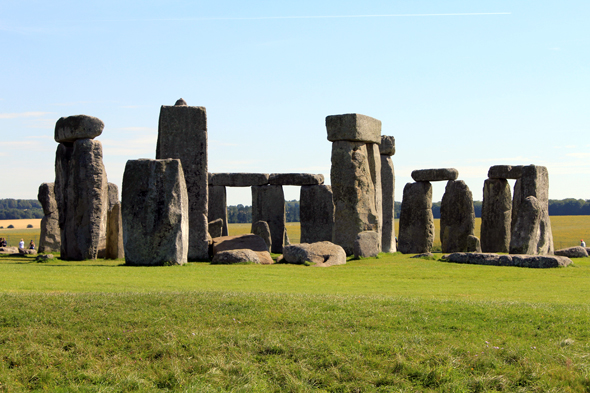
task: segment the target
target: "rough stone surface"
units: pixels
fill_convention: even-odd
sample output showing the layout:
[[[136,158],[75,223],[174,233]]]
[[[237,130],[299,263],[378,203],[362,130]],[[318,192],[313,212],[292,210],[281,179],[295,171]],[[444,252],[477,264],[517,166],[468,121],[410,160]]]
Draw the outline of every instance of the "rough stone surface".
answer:
[[[334,206],[332,188],[328,185],[316,185],[312,186],[302,186],[300,190],[300,224],[301,232],[300,239],[301,243],[314,243],[324,241],[331,241],[334,224]]]
[[[381,161],[377,145],[359,142],[337,141],[332,144],[331,184],[335,208],[334,219],[333,242],[343,247],[348,256],[354,253],[354,242],[358,233],[365,231],[374,231],[381,233],[382,208],[381,169]]]
[[[19,249],[18,248],[19,254],[28,255],[35,255],[37,254],[37,250],[25,249]]]
[[[92,139],[80,139],[68,144],[61,143],[57,148],[55,168],[56,172],[55,193],[59,214],[59,220],[61,243],[61,258],[68,260],[96,259],[101,245],[106,243],[106,231],[108,204],[108,185],[106,173],[103,163],[102,147],[100,142]]]
[[[440,232],[441,248],[444,253],[469,251],[470,242],[468,237],[474,235],[475,217],[472,194],[465,182],[461,180],[457,181],[450,180],[447,184],[445,190],[441,203],[440,216]]]
[[[365,115],[357,114],[344,114],[340,115],[326,116],[326,124],[329,141],[347,141],[381,144],[381,121]]]
[[[512,204],[512,199],[510,186],[507,180],[499,178],[500,179],[486,179],[484,182],[480,237],[481,235],[481,248],[483,252],[494,252],[509,253],[511,224]]]
[[[36,258],[36,261],[41,262],[46,262],[46,261],[54,259],[54,255],[52,254],[38,254]]]
[[[300,186],[309,185],[319,185],[324,183],[324,176],[321,174],[297,173],[274,173],[269,175],[269,184],[274,185]]]
[[[125,168],[122,191],[122,217],[124,240],[125,260],[128,265],[148,265],[183,264],[187,262],[187,258],[189,246],[189,205],[186,185],[184,179],[183,169],[179,159],[169,159],[153,160],[141,159],[128,161]]]
[[[576,247],[572,247],[558,250],[555,251],[555,255],[568,257],[569,258],[577,258],[588,257],[589,255],[585,247],[577,246]]]
[[[397,248],[395,240],[395,203],[394,199],[395,193],[395,173],[392,159],[388,156],[382,154],[380,158],[381,160],[381,172],[382,194],[382,252],[392,253],[397,251]],[[382,143],[380,147],[384,146],[382,141]]]
[[[208,230],[211,237],[211,238],[222,237],[223,227],[223,221],[221,218],[217,218],[219,219],[212,220],[208,222]]]
[[[252,234],[246,234],[248,235],[231,236],[221,237],[212,239],[212,250],[214,258],[217,253],[224,251],[249,249],[256,253],[261,264],[273,264],[274,262],[263,239],[256,235]]]
[[[435,181],[443,181],[456,180],[458,177],[458,170],[454,168],[442,168],[438,169],[429,169],[415,170],[411,173],[411,177],[416,181],[426,181],[430,182]]]
[[[222,227],[222,234],[219,236],[228,236],[227,201],[227,192],[225,186],[213,186],[209,185],[208,192],[209,192],[208,203],[208,221],[210,222],[217,219],[221,219],[223,224]]]
[[[188,105],[186,101],[182,98],[179,99],[175,102],[175,106],[186,106]]]
[[[19,251],[18,247],[0,247],[0,254],[18,254],[19,252]]]
[[[434,258],[435,257],[433,253],[430,252],[426,253],[417,254],[409,258],[422,259],[430,259],[430,260]]]
[[[482,252],[479,238],[473,235],[469,235],[467,239],[467,252],[476,252],[480,253]]]
[[[286,246],[283,253],[283,262],[298,264],[303,264],[306,262],[314,263],[318,267],[326,267],[346,264],[346,254],[343,248],[337,245],[327,241],[322,242],[310,243],[303,243],[294,245]]]
[[[498,165],[489,168],[488,177],[491,179],[497,178],[498,179],[519,179],[522,174],[522,170],[523,166]]]
[[[251,229],[251,233],[258,236],[263,239],[267,246],[268,251],[270,252],[272,247],[272,241],[270,229],[268,223],[265,221],[258,221],[253,223]]]
[[[59,225],[59,214],[54,189],[54,183],[42,183],[39,188],[38,193],[38,199],[42,206],[44,214],[44,216],[41,221],[40,230],[39,247],[38,245],[39,252],[55,252],[60,251],[61,245],[61,237]]]
[[[119,193],[118,186],[113,183],[108,183],[109,206],[107,214],[106,244],[105,247],[104,258],[109,259],[124,259],[124,254],[123,236],[122,223],[121,206],[119,200]]]
[[[564,267],[569,265],[573,262],[569,258],[560,256],[519,255],[501,255],[490,253],[455,253],[447,255],[443,255],[441,261],[445,262],[449,262],[473,264],[486,265],[523,267],[532,268],[545,268]]]
[[[382,155],[390,156],[394,155],[396,151],[395,144],[395,138],[392,136],[381,135],[381,143],[379,147],[380,153]]]
[[[73,142],[80,139],[92,139],[100,135],[104,128],[104,123],[99,119],[95,117],[83,115],[75,115],[77,116],[61,117],[57,122],[55,128],[54,138],[56,142],[61,143]]]
[[[400,214],[398,242],[398,250],[404,254],[413,253],[426,253],[431,251],[435,233],[434,221],[432,211],[432,185],[428,182],[416,182],[414,183],[407,183],[404,188]]]
[[[379,248],[379,234],[374,231],[365,231],[358,234],[354,244],[354,254],[355,258],[366,257],[374,257],[378,255],[380,251]]]
[[[246,187],[264,185],[269,184],[269,174],[259,173],[209,173],[208,181],[210,185],[215,186],[240,187]]]
[[[249,249],[238,249],[236,250],[231,250],[223,251],[216,253],[211,262],[213,264],[231,264],[248,262],[252,262],[256,264],[260,264],[261,262],[259,257],[257,253]]]
[[[263,221],[267,222],[270,229],[272,241],[271,250],[274,253],[282,253],[284,241],[286,215],[285,206],[284,195],[282,186],[274,185],[267,185],[263,186],[254,186],[251,188],[252,192],[252,222]]]
[[[160,112],[156,159],[163,159],[172,158],[181,160],[189,201],[189,240],[188,261],[208,260],[209,239],[208,234],[208,174],[207,151],[207,119],[205,107],[185,106],[162,106]]]

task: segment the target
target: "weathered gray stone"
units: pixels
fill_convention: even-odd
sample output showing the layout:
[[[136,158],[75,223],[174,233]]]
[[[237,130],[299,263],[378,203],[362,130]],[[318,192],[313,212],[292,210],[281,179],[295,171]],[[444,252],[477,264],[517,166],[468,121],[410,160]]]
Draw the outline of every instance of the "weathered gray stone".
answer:
[[[99,119],[95,117],[83,115],[75,115],[77,116],[62,117],[57,121],[55,129],[54,138],[56,142],[61,143],[73,142],[80,139],[92,139],[100,135],[104,128],[104,123]]]
[[[108,213],[107,226],[106,242],[105,259],[125,259],[124,249],[123,234],[122,220],[121,203],[117,201],[117,202],[113,204]]]
[[[449,262],[473,264],[503,266],[509,266],[533,268],[545,268],[564,267],[569,265],[573,262],[569,258],[560,256],[517,255],[501,255],[490,253],[454,253],[447,255],[443,255],[441,262]]]
[[[208,181],[209,185],[216,186],[239,187],[246,187],[264,185],[269,184],[269,174],[257,173],[209,173]]]
[[[269,253],[272,247],[272,243],[271,232],[268,223],[265,221],[257,221],[252,224],[251,233],[258,236],[263,239],[267,246]]]
[[[187,102],[182,98],[178,99],[175,103],[175,106],[187,106]]]
[[[34,259],[38,262],[46,262],[55,258],[53,254],[38,254],[36,258]]]
[[[298,264],[303,264],[308,262],[314,263],[316,267],[325,267],[346,264],[346,254],[343,248],[328,241],[323,242],[309,243],[302,243],[294,245],[286,246],[283,253],[283,262]]]
[[[211,264],[233,264],[238,263],[251,262],[257,264],[261,263],[260,259],[257,253],[249,249],[239,249],[235,250],[231,250],[223,251],[216,253],[211,262]]]
[[[416,181],[426,181],[430,182],[435,181],[443,181],[456,180],[458,177],[458,170],[454,168],[442,168],[438,169],[431,169],[415,170],[411,173],[411,177]]]
[[[395,144],[395,138],[392,136],[381,135],[381,143],[379,147],[380,153],[382,155],[390,156],[394,155],[396,151]]]
[[[302,186],[300,190],[300,228],[301,232],[300,239],[300,243],[314,243],[324,241],[331,241],[334,224],[334,205],[331,185],[315,185],[313,186]]]
[[[391,253],[398,251],[395,240],[395,203],[394,199],[395,191],[395,176],[394,167],[390,156],[381,154],[381,172],[382,194],[382,252]],[[380,147],[384,146],[382,141],[382,143]]]
[[[539,231],[541,219],[542,209],[537,199],[533,196],[529,196],[524,201],[519,204],[519,213],[513,223],[511,233],[510,254],[539,254],[537,247],[539,239]]]
[[[96,259],[100,246],[106,242],[106,229],[108,205],[108,186],[106,173],[102,159],[102,147],[99,141],[88,139],[79,139],[72,143],[61,143],[58,147],[56,154],[56,171],[55,192],[59,215],[59,223],[61,234],[61,258],[68,260]]]
[[[357,114],[343,114],[341,115],[326,116],[326,124],[328,135],[328,140],[333,142],[338,141],[347,141],[381,144],[381,121],[365,115]]]
[[[358,234],[354,244],[354,254],[355,258],[366,257],[374,257],[378,255],[380,251],[379,248],[379,234],[374,231],[365,231]]]
[[[0,254],[18,254],[19,252],[19,251],[18,247],[0,247]]]
[[[37,254],[37,250],[29,249],[19,249],[19,254],[24,255],[35,255]]]
[[[586,249],[586,248],[580,246],[576,246],[574,247],[573,247],[557,250],[554,253],[555,255],[568,257],[569,258],[577,258],[588,257],[589,255]]]
[[[41,219],[39,245],[39,252],[55,252],[60,251],[61,245],[61,237],[59,225],[59,214],[54,189],[54,183],[42,183],[39,188],[38,195],[38,199],[42,206],[44,213],[44,217]]]
[[[443,253],[469,251],[470,242],[468,237],[474,235],[475,217],[472,194],[465,182],[461,180],[457,181],[450,180],[447,184],[445,190],[441,203],[440,216],[440,231],[441,248]]]
[[[424,259],[431,260],[435,259],[435,257],[433,253],[429,252],[427,253],[423,253],[414,255],[411,257],[409,258],[416,259]]]
[[[214,220],[210,220],[208,223],[208,230],[211,237],[211,238],[222,237],[223,227],[223,220],[220,218]]]
[[[404,188],[400,214],[398,244],[398,250],[404,254],[413,253],[426,253],[431,251],[435,233],[434,221],[432,211],[432,185],[428,182],[417,182],[415,183],[407,183]]]
[[[509,253],[510,238],[512,206],[512,199],[510,186],[506,179],[486,179],[484,183],[480,233],[481,239],[481,248],[483,252],[492,252]]]
[[[469,235],[467,239],[467,252],[475,252],[480,253],[482,252],[479,238],[473,235]]]
[[[221,236],[228,236],[227,204],[226,187],[224,186],[215,186],[209,185],[208,210],[208,218],[209,222],[217,219],[221,219],[223,224],[222,227],[222,232]]]
[[[125,257],[126,263],[130,265],[148,265],[181,264],[186,263],[189,246],[189,203],[182,165],[179,159],[167,159],[153,160],[142,159],[128,161],[125,168],[122,191],[122,217]]]
[[[269,184],[274,185],[300,186],[309,185],[319,185],[324,183],[324,176],[321,174],[297,173],[274,173],[269,175]]]
[[[263,186],[252,186],[252,222],[263,221],[267,222],[270,229],[272,241],[271,250],[274,253],[282,253],[284,241],[286,215],[285,206],[284,195],[282,186],[276,185],[267,185]]]
[[[209,239],[208,234],[208,180],[207,147],[207,124],[206,109],[202,107],[180,105],[176,106],[162,106],[160,113],[156,159],[174,158],[181,160],[189,199],[189,242],[188,261],[208,260]]]
[[[522,174],[522,170],[523,166],[519,165],[520,166],[500,165],[489,167],[488,176],[491,179],[497,178],[500,179],[519,179]]]
[[[231,236],[215,238],[212,239],[212,244],[213,256],[215,257],[217,253],[224,251],[235,250],[241,250],[246,249],[254,251],[256,253],[261,264],[273,264],[274,262],[263,239],[256,235],[252,234],[246,234],[248,235]]]

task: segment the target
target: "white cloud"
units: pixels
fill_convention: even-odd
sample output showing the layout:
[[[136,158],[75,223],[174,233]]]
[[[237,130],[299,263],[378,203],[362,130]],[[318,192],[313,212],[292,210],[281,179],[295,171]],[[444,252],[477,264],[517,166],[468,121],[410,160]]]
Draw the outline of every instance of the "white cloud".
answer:
[[[22,112],[20,113],[0,113],[0,119],[9,119],[20,118],[37,117],[42,116],[53,113],[54,112]]]
[[[576,153],[569,153],[565,155],[578,158],[583,158],[590,157],[590,152],[581,152],[583,153],[578,152]]]

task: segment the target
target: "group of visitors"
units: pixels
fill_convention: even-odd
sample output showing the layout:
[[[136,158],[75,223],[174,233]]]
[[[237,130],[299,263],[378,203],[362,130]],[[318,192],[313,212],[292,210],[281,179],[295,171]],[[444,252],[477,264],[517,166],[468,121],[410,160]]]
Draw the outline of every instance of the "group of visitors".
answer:
[[[0,238],[0,247],[7,247],[7,242],[6,238]]]
[[[18,248],[24,250],[25,246],[24,238],[23,240],[21,237]],[[33,250],[35,250],[35,244],[33,240],[31,240],[29,244],[29,245],[28,249]]]

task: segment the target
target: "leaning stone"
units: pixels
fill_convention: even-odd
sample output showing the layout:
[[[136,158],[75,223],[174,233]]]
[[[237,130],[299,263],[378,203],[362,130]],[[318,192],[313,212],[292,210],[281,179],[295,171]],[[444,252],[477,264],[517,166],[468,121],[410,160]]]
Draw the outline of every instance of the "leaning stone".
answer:
[[[489,168],[488,174],[488,178],[493,179],[495,178],[500,179],[519,179],[522,175],[522,170],[523,166],[498,165]]]
[[[223,220],[219,218],[208,222],[208,230],[211,237],[212,238],[220,237],[222,236],[223,228]]]
[[[396,151],[395,144],[395,138],[392,136],[381,135],[381,143],[379,147],[380,153],[381,155],[392,156],[394,155]]]
[[[236,250],[229,250],[223,251],[216,253],[211,262],[211,264],[230,264],[251,262],[256,264],[260,264],[261,262],[257,253],[249,249],[238,249]]]
[[[250,234],[245,235],[220,237],[212,239],[212,246],[213,258],[219,252],[231,250],[241,250],[246,249],[251,250],[256,253],[261,264],[273,264],[274,262],[263,239],[256,235]]]
[[[354,244],[354,258],[367,257],[376,257],[379,253],[379,234],[374,231],[365,231],[358,234]]]
[[[60,251],[61,245],[61,235],[59,225],[59,214],[54,189],[54,183],[42,183],[38,192],[38,199],[42,206],[44,213],[44,217],[41,219],[39,245],[39,252],[56,252]]]
[[[99,119],[95,117],[83,115],[75,115],[77,116],[62,117],[56,122],[54,137],[55,141],[59,143],[73,142],[80,139],[93,139],[101,134],[104,128],[104,123]]]
[[[300,190],[300,243],[314,243],[324,241],[331,241],[334,224],[334,205],[331,185],[316,185],[314,186],[302,186]]]
[[[286,246],[291,245],[288,234],[288,233],[285,229],[284,234],[284,240],[283,247]]]
[[[427,182],[436,181],[443,181],[456,180],[458,177],[458,170],[454,168],[443,168],[439,169],[431,169],[415,170],[411,173],[411,177],[416,181],[429,181]]]
[[[474,235],[475,219],[472,194],[468,187],[464,181],[457,181],[449,180],[446,186],[441,203],[440,214],[440,232],[441,248],[443,253],[469,251],[469,236]]]
[[[269,174],[257,173],[209,173],[208,178],[209,185],[215,186],[238,187],[245,187],[265,185],[269,184]]]
[[[473,235],[469,235],[467,239],[467,252],[474,252],[481,253],[482,251],[479,238]]]
[[[398,251],[395,240],[395,202],[394,198],[395,192],[395,175],[394,168],[391,157],[386,155],[381,154],[381,172],[382,194],[382,252],[391,253]],[[383,147],[383,141],[380,147]]]
[[[357,114],[344,114],[340,115],[326,116],[326,124],[329,141],[345,141],[371,143],[381,144],[381,121],[365,115]]]
[[[432,185],[428,182],[418,182],[414,183],[407,183],[404,188],[400,214],[399,231],[398,250],[405,254],[411,253],[416,254],[430,252],[433,244],[435,233],[434,221],[432,211]]]
[[[483,252],[494,252],[507,253],[509,250],[511,225],[512,199],[510,185],[506,179],[486,179],[484,182],[480,232],[481,238],[481,247]]]
[[[564,256],[570,258],[577,258],[588,257],[589,255],[585,247],[577,246],[576,247],[572,247],[558,250],[556,250],[554,254],[560,256]]]
[[[303,264],[307,262],[313,263],[318,267],[326,267],[346,264],[346,254],[343,248],[337,245],[327,241],[322,242],[310,243],[303,243],[287,246],[284,249],[282,262],[298,264]]]
[[[309,185],[319,185],[324,183],[324,176],[320,174],[298,173],[274,173],[269,175],[269,184],[274,185],[300,186]]]
[[[209,193],[208,200],[208,221],[210,222],[217,219],[221,219],[223,224],[222,227],[222,232],[220,236],[228,236],[227,204],[226,187],[224,186],[212,186],[210,185],[208,189]]]
[[[263,186],[254,186],[251,188],[252,192],[252,222],[263,221],[267,222],[270,229],[272,241],[271,250],[274,253],[282,253],[284,242],[286,215],[284,195],[282,186],[274,185],[267,185]]]
[[[189,246],[188,197],[181,161],[177,159],[167,159],[155,160],[141,159],[128,161],[125,168],[122,191],[122,214],[125,257],[126,263],[130,265],[149,265],[186,264]]]
[[[251,229],[251,233],[258,236],[263,239],[267,246],[268,251],[270,252],[272,244],[271,234],[270,229],[266,221],[258,221],[253,223]]]

